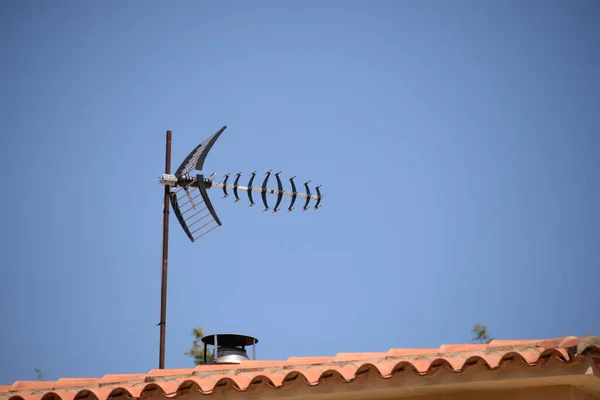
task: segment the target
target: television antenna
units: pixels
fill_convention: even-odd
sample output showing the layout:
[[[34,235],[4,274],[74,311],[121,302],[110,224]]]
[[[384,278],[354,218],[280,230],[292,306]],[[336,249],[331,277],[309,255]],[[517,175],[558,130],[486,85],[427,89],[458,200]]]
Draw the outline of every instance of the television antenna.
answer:
[[[162,266],[161,287],[161,312],[160,323],[159,369],[164,369],[165,359],[167,279],[168,253],[169,211],[172,208],[182,228],[190,240],[194,242],[222,225],[208,196],[207,189],[217,188],[222,190],[225,198],[229,196],[228,189],[232,190],[236,203],[240,201],[239,191],[247,192],[250,207],[256,205],[252,193],[259,193],[264,207],[263,212],[271,210],[267,200],[268,194],[277,196],[272,212],[277,213],[284,196],[292,198],[286,211],[293,212],[295,203],[298,198],[305,200],[301,211],[307,211],[311,200],[317,201],[312,208],[319,209],[322,198],[320,185],[315,187],[316,194],[311,192],[309,186],[311,180],[304,183],[305,192],[298,192],[294,176],[289,179],[291,191],[285,191],[280,177],[281,171],[272,174],[272,170],[267,171],[261,185],[254,186],[256,171],[251,172],[247,186],[238,185],[242,172],[236,172],[233,184],[228,182],[232,175],[228,173],[224,175],[222,182],[215,182],[216,174],[205,177],[202,171],[206,157],[214,144],[227,127],[223,127],[194,148],[181,164],[174,174],[170,173],[171,155],[171,130],[166,131],[166,144],[165,171],[159,182],[164,186],[163,219]],[[270,176],[275,176],[277,183],[277,189],[267,188]],[[199,171],[194,175],[193,170]]]

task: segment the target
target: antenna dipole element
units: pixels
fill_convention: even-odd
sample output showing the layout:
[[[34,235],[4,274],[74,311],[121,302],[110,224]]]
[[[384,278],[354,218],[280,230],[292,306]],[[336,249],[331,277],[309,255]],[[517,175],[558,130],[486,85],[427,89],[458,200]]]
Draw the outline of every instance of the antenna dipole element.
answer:
[[[160,326],[159,364],[159,369],[165,369],[165,353],[166,331],[166,312],[167,290],[168,253],[169,216],[170,204],[170,197],[171,193],[169,185],[165,185],[164,193],[163,214],[163,227],[162,250],[161,292],[161,304],[160,321],[158,325]],[[171,154],[171,132],[169,129],[166,134],[165,174],[170,174]]]

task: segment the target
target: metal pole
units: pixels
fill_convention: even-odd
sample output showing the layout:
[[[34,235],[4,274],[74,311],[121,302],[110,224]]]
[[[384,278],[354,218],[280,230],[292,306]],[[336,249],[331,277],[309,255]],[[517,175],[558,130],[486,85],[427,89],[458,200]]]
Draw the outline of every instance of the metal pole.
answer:
[[[160,335],[159,362],[159,369],[165,369],[165,350],[166,328],[166,312],[167,290],[168,251],[169,216],[170,204],[170,185],[165,185],[164,193],[163,214],[163,232],[162,255],[161,297]],[[166,146],[165,169],[165,174],[170,174],[171,154],[171,132],[169,129],[166,133]]]

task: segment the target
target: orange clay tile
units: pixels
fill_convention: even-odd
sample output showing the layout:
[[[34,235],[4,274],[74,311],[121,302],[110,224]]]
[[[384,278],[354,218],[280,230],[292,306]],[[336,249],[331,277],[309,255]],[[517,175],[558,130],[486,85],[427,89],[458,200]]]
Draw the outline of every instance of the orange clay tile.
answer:
[[[499,367],[508,360],[519,361],[530,367],[542,367],[548,359],[555,358],[568,363],[581,354],[591,354],[595,363],[600,364],[600,338],[591,335],[581,337],[567,336],[559,338],[538,340],[494,340],[487,344],[457,344],[443,345],[436,349],[391,349],[387,352],[363,353],[340,353],[333,357],[291,357],[284,361],[269,360],[245,361],[238,365],[214,364],[182,369],[152,370],[145,374],[113,374],[98,378],[62,378],[55,381],[18,381],[10,385],[0,385],[0,400],[75,400],[90,392],[99,400],[108,400],[124,395],[139,399],[146,393],[157,391],[169,398],[187,391],[195,390],[205,394],[211,394],[218,388],[219,392],[233,390],[244,392],[257,385],[263,385],[268,388],[278,388],[288,385],[301,384],[317,386],[324,382],[328,384],[342,385],[374,374],[382,379],[404,374],[437,376],[433,372],[445,369],[458,374],[474,365],[482,365],[491,370]]]
[[[565,337],[553,339],[540,340],[537,344],[538,347],[550,348],[565,347],[569,347],[576,346],[579,338],[572,336]],[[563,343],[567,344],[569,346],[564,346]]]
[[[430,355],[437,355],[440,350],[436,348],[430,349],[404,349],[398,348],[396,349],[390,349],[387,354],[390,356],[411,356],[415,355],[419,356]],[[448,346],[447,344],[442,346]]]
[[[290,357],[287,361],[288,366],[289,365],[312,364],[318,364],[325,363],[333,361],[333,357]],[[248,363],[248,361],[241,363],[243,364]],[[252,362],[257,362],[255,361],[249,361]]]
[[[439,354],[446,353],[463,352],[481,350],[490,346],[483,344],[460,344],[450,345],[446,344],[441,346],[438,351]]]
[[[362,360],[367,360],[375,358],[385,358],[388,353],[381,352],[379,353],[339,353],[332,359],[336,362],[353,361]]]
[[[91,387],[98,386],[100,382],[101,378],[61,378],[56,381],[54,385],[54,389],[62,388],[79,387]]]
[[[100,379],[100,385],[117,384],[127,382],[138,381],[142,381],[146,378],[146,374],[108,374]]]
[[[514,346],[532,346],[541,341],[537,340],[500,340],[494,339],[486,346],[491,347]]]

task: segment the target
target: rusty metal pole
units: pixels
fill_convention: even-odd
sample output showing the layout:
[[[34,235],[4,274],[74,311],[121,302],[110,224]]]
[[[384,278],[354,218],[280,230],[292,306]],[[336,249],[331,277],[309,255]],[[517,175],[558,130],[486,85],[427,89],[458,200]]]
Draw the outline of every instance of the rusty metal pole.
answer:
[[[162,255],[161,297],[160,335],[159,362],[159,369],[165,369],[165,353],[166,331],[166,312],[167,290],[168,251],[169,216],[170,204],[170,186],[165,184],[164,192],[163,215],[163,232]],[[170,174],[171,154],[171,132],[169,129],[166,133],[166,146],[165,169],[165,174]]]

